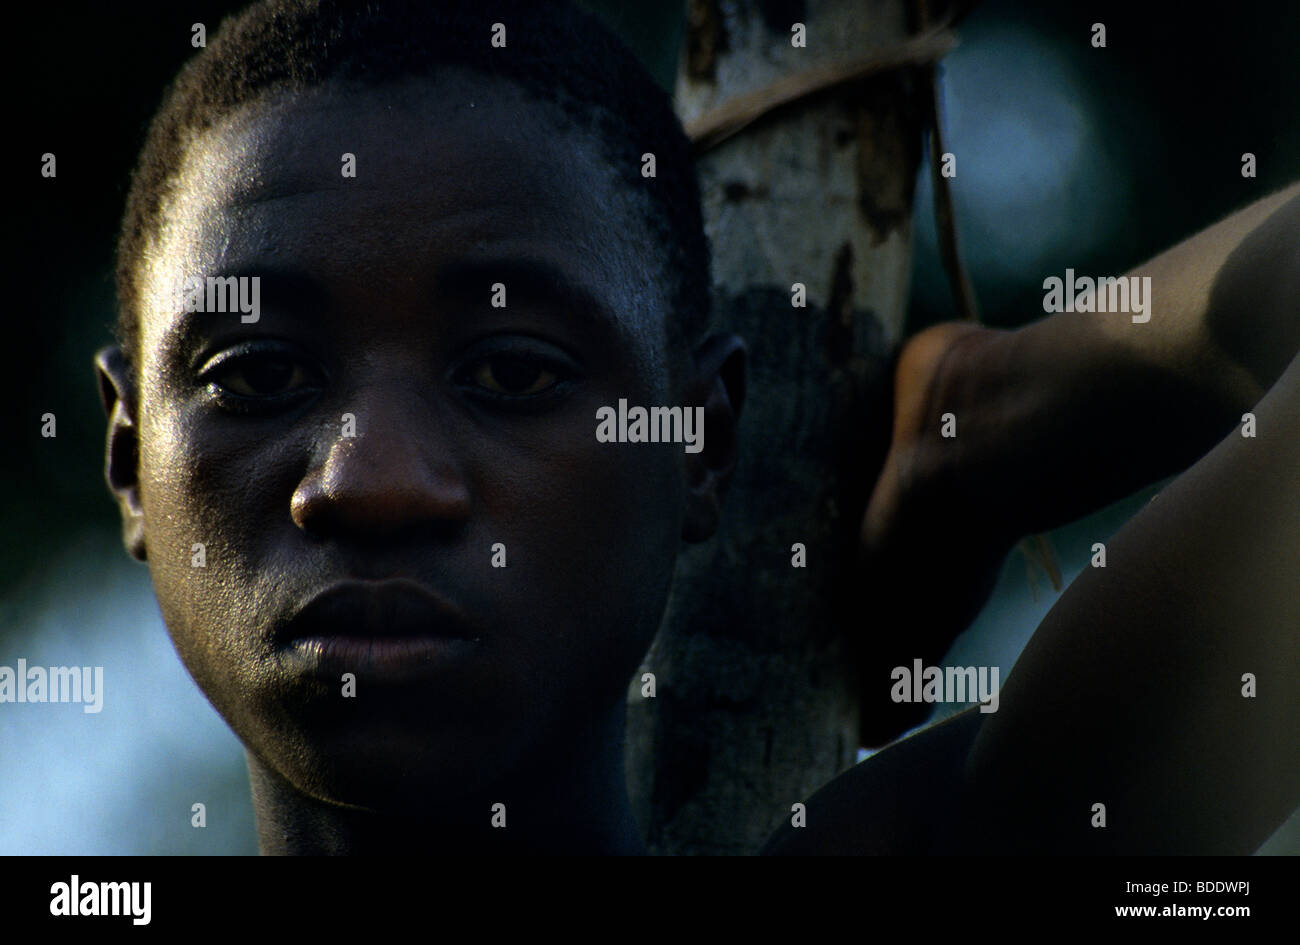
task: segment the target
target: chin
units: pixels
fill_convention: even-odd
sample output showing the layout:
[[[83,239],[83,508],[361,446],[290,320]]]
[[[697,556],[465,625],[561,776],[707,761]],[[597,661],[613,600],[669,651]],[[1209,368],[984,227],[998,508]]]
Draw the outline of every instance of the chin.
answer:
[[[419,733],[403,730],[377,732],[371,727],[346,726],[326,739],[284,747],[275,766],[303,794],[333,805],[382,813],[387,811],[426,816],[447,812],[434,810],[432,805],[445,804],[481,793],[509,779],[512,769],[508,747],[467,734]]]

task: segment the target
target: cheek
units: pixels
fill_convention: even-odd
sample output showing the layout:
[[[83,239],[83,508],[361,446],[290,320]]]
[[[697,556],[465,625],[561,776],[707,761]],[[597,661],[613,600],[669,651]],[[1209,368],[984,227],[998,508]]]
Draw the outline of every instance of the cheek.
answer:
[[[540,659],[560,662],[571,683],[606,697],[621,692],[651,642],[662,615],[680,541],[683,498],[679,444],[612,444],[595,442],[594,423],[582,440],[563,438],[542,469],[526,475],[523,469],[500,482],[502,493],[524,498],[498,510],[495,493],[484,496],[489,518],[514,537],[515,549],[508,554],[508,567],[490,576],[497,590],[511,601],[510,609],[534,628]]]
[[[228,566],[239,561],[258,545],[245,540],[266,526],[265,510],[272,500],[268,481],[276,465],[242,443],[239,437],[225,436],[211,426],[187,421],[183,414],[164,414],[143,425],[141,451],[141,497],[145,514],[150,561],[168,566],[183,558],[188,568],[194,544],[204,545],[210,565]]]
[[[231,686],[234,670],[265,649],[257,647],[266,610],[263,583],[269,574],[264,566],[271,542],[277,461],[264,453],[276,444],[258,448],[220,425],[194,422],[181,408],[146,411],[142,420],[140,458],[141,498],[145,519],[148,564],[159,605],[177,651],[206,692],[210,676],[217,686]]]

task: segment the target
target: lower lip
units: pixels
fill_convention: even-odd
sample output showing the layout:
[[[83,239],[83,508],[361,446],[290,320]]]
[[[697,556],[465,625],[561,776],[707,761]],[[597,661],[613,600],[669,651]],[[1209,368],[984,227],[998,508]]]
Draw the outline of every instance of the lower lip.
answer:
[[[473,650],[477,644],[473,640],[457,637],[353,637],[332,636],[293,639],[287,649],[287,661],[291,670],[316,675],[328,675],[336,678],[344,673],[354,673],[359,678],[378,678],[392,680],[408,678],[423,678],[444,669]]]

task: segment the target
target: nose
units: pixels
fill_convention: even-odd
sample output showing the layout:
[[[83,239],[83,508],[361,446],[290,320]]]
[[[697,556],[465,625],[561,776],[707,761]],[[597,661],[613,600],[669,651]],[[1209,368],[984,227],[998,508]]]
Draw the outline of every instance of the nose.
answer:
[[[308,470],[296,488],[291,499],[291,515],[298,528],[317,537],[347,537],[357,539],[386,539],[405,531],[436,526],[444,529],[465,523],[470,511],[470,488],[460,461],[449,446],[449,438],[429,412],[402,408],[402,404],[375,398],[355,408],[355,435],[343,436],[345,424],[340,418],[337,435]]]

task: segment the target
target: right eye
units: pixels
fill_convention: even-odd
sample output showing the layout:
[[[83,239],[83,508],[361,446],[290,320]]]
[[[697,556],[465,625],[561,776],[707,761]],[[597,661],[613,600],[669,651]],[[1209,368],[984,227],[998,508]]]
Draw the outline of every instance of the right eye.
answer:
[[[283,348],[250,348],[233,349],[218,355],[202,372],[201,377],[216,396],[244,409],[261,406],[267,407],[296,399],[320,387],[320,377],[306,362]]]
[[[302,367],[287,357],[270,355],[256,355],[234,360],[211,377],[213,381],[241,396],[260,397],[280,395],[301,388],[308,377]]]

